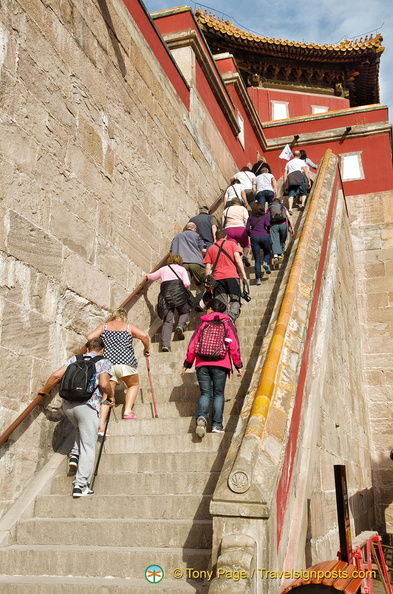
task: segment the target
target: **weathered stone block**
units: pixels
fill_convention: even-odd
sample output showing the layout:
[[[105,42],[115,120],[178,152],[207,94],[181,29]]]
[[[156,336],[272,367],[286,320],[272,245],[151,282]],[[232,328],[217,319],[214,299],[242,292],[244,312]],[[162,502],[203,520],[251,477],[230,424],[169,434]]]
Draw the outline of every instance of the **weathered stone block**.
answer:
[[[78,118],[77,139],[85,153],[91,156],[94,161],[101,163],[103,155],[103,143],[100,134],[91,123],[90,123],[82,117]],[[103,134],[103,130],[100,130],[101,134]]]
[[[70,253],[65,258],[63,268],[63,280],[71,290],[84,297],[101,307],[108,308],[110,301],[110,282],[108,276],[98,269],[92,266],[78,255],[74,253]]]
[[[368,321],[373,322],[393,322],[393,307],[388,306],[386,307],[381,307],[370,309],[368,312]]]
[[[9,212],[9,224],[7,232],[6,242],[9,253],[15,257],[31,265],[41,272],[60,279],[61,275],[62,252],[62,248],[59,241],[31,223],[26,219],[13,211]]]
[[[371,264],[367,264],[364,268],[365,276],[368,278],[372,278],[382,276],[386,275],[385,274],[385,266],[383,262],[378,262],[380,263]]]
[[[2,149],[3,157],[13,164],[19,169],[29,175],[35,169],[36,157],[38,146],[35,140],[30,136],[16,124],[3,119],[2,124]]]
[[[121,251],[114,249],[113,245],[98,235],[97,242],[96,262],[99,268],[106,274],[123,285],[127,285],[128,277],[128,269],[130,264],[128,259],[124,257]]]
[[[80,255],[87,261],[94,261],[95,237],[91,230],[91,226],[83,220],[76,216],[56,200],[52,200],[51,211],[50,232],[72,251]]]
[[[392,223],[393,221],[393,194],[392,190],[387,192],[383,192],[382,194],[383,216],[383,221],[385,224],[388,223]]]
[[[80,184],[77,178],[66,174],[62,171],[53,176],[54,193],[55,198],[60,201],[67,210],[87,222],[91,229],[97,216],[98,210],[99,198],[93,195],[91,191]]]
[[[311,522],[310,531],[314,539],[322,537],[328,533],[337,526],[337,509],[334,491],[314,491],[311,496],[310,507],[310,518]]]
[[[71,329],[78,334],[84,336],[87,334],[102,322],[106,316],[102,309],[89,302],[87,299],[67,290],[61,297],[58,308],[56,321],[64,328]]]
[[[369,309],[381,308],[385,308],[389,306],[389,294],[387,293],[375,294],[376,293],[367,296],[367,305]]]
[[[85,186],[88,190],[93,192],[98,196],[106,193],[110,193],[111,189],[109,180],[102,174],[100,170],[88,155],[80,148],[74,145],[69,145],[67,156],[67,164],[71,171]]]
[[[283,440],[284,438],[288,415],[284,412],[278,409],[273,406],[270,406],[268,416],[265,427],[266,433],[275,437],[279,440]]]
[[[389,292],[393,292],[393,277],[388,277],[380,277],[366,280],[365,287],[367,294],[371,294]]]
[[[0,347],[0,354],[2,374],[3,387],[0,400],[0,408],[3,407],[8,410],[19,411],[21,401],[25,402],[30,399],[30,389],[32,362],[32,357],[21,357],[20,354],[8,349]],[[18,387],[15,386],[15,377],[17,373],[18,379]],[[6,320],[2,323],[9,324]],[[7,428],[4,425],[3,429]]]
[[[33,311],[10,302],[5,301],[3,312],[2,337],[2,343],[3,347],[22,356],[33,356],[45,358],[49,348],[50,342],[50,324],[44,320],[42,316]]]
[[[15,105],[17,101],[17,95],[16,91],[17,85],[14,76],[11,76],[4,68],[1,72],[0,83],[0,98],[2,109],[5,113],[9,113],[11,114],[15,113]],[[7,55],[10,53],[8,50]]]

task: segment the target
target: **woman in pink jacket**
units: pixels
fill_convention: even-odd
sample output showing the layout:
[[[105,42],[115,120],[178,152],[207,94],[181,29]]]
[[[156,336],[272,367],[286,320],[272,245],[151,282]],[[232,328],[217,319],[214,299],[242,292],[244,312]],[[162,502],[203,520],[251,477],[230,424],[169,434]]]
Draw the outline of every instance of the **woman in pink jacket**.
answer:
[[[180,373],[182,375],[191,368],[195,360],[196,373],[201,393],[196,414],[196,434],[201,438],[205,435],[207,422],[209,418],[210,402],[213,397],[212,424],[212,433],[224,433],[223,422],[224,393],[227,376],[231,373],[233,364],[237,371],[237,376],[241,378],[243,364],[241,358],[238,338],[235,327],[229,315],[225,314],[225,305],[216,299],[211,299],[206,304],[206,314],[201,316],[201,323],[195,331],[190,341],[184,363]]]

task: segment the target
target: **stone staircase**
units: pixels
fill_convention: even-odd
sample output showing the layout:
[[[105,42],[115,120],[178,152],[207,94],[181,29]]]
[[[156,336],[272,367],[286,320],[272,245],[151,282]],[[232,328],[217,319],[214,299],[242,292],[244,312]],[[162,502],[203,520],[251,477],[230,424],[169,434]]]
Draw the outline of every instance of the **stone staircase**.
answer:
[[[0,594],[112,594],[156,592],[172,594],[202,591],[203,580],[187,574],[187,568],[208,571],[211,553],[212,529],[209,505],[253,372],[284,270],[275,271],[269,276],[265,275],[261,286],[255,286],[253,268],[249,268],[251,279],[251,303],[243,303],[242,312],[237,324],[245,373],[241,379],[234,376],[227,382],[224,415],[225,435],[208,433],[202,440],[195,435],[195,415],[199,393],[195,371],[179,374],[189,339],[200,316],[192,314],[185,341],[173,340],[171,353],[161,353],[159,335],[153,339],[150,363],[156,395],[159,418],[152,418],[151,396],[144,361],[140,361],[140,391],[135,408],[138,421],[121,420],[121,406],[116,413],[117,421],[112,417],[99,473],[94,486],[95,496],[75,500],[70,496],[72,477],[67,476],[67,459],[59,467],[58,472],[36,499],[32,518],[17,522],[13,545],[0,548]],[[159,585],[149,583],[145,578],[145,569],[151,565],[157,565],[164,569],[165,578]],[[177,580],[171,574],[175,568],[183,575]],[[288,251],[281,269],[286,266]]]

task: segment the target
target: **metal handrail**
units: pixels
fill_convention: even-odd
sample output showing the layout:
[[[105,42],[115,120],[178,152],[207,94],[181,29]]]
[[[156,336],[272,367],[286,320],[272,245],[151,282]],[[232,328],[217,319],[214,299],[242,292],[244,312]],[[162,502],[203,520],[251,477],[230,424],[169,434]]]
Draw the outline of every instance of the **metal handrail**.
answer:
[[[38,394],[32,402],[27,407],[13,422],[0,436],[0,447],[8,440],[13,431],[17,428],[36,406],[40,404],[46,395]],[[141,282],[119,307],[126,308],[129,304],[143,289],[148,281],[147,276]],[[209,213],[214,212],[222,201],[226,190],[225,188],[209,208]],[[169,251],[151,271],[154,272],[164,265],[169,255]],[[79,354],[85,352],[87,346],[83,346],[78,353]]]

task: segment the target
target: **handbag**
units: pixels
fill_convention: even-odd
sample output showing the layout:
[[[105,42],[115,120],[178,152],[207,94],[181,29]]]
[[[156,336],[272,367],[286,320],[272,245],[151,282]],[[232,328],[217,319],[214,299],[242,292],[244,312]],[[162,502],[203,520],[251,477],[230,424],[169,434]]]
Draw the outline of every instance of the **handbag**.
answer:
[[[188,288],[184,287],[184,289],[187,295],[187,302],[191,309],[195,308],[196,304],[196,299]],[[183,282],[182,280],[176,272],[171,266],[172,265],[168,265],[169,267],[172,271],[183,284]]]

